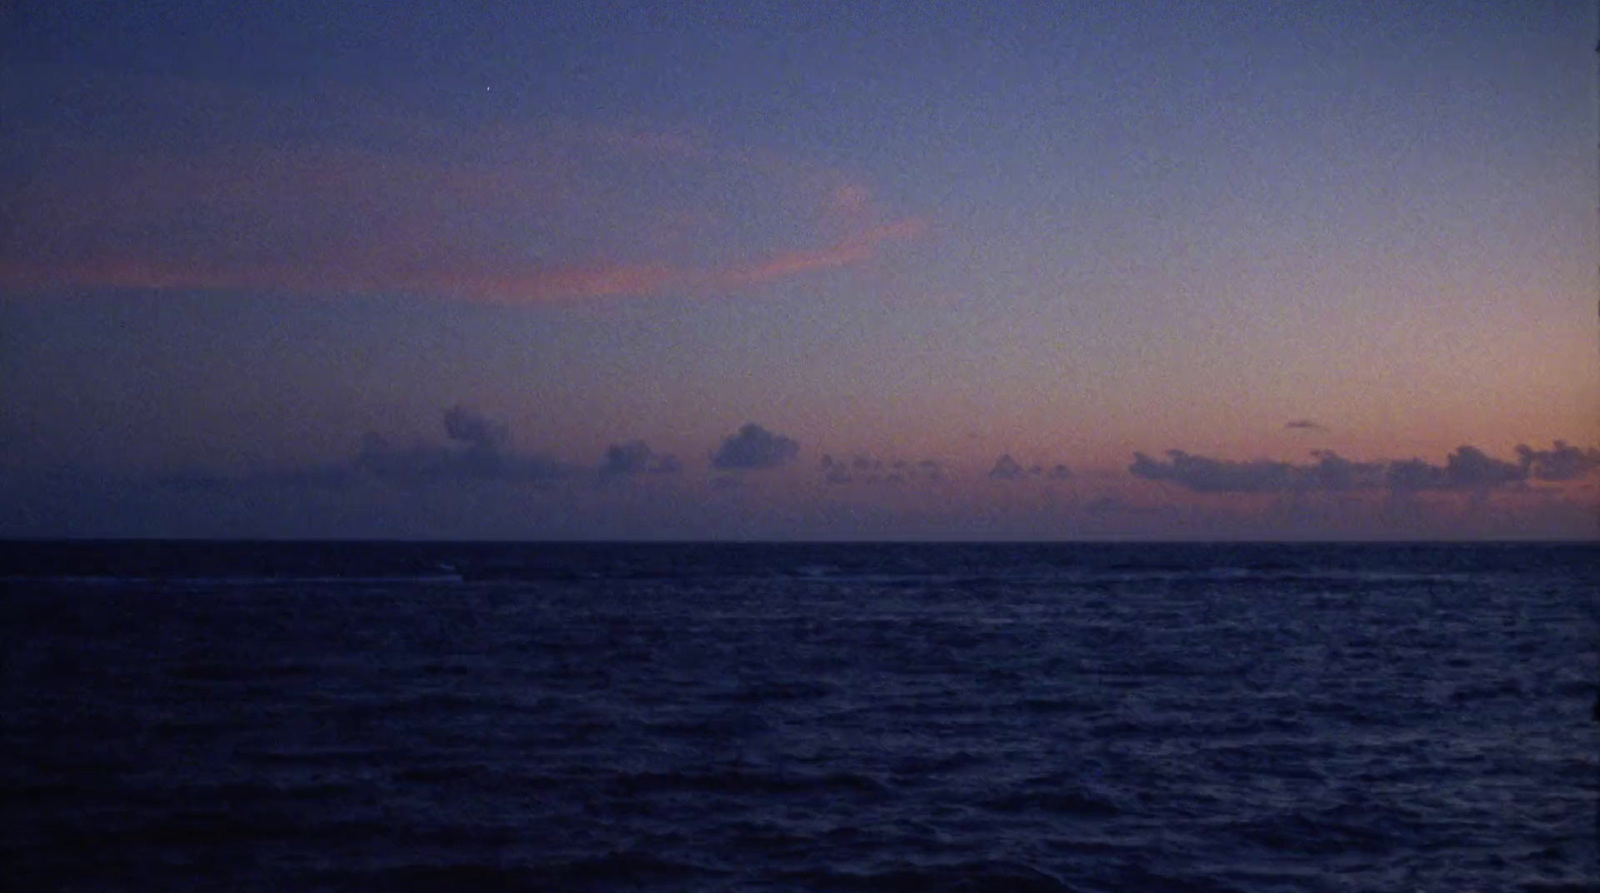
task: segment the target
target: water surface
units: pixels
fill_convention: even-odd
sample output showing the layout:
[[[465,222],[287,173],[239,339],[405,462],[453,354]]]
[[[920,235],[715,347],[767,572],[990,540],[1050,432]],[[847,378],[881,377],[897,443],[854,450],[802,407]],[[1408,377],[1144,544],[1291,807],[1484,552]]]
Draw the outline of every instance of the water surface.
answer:
[[[4,545],[4,860],[18,889],[463,890],[1590,890],[1600,883],[1594,698],[1600,549],[1590,545],[1402,546],[645,546],[142,544]]]

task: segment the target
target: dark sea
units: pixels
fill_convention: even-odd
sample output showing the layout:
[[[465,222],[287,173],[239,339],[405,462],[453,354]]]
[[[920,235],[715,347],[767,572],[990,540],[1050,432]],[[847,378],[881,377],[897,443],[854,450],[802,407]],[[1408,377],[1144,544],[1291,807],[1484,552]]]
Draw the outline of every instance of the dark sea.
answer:
[[[0,887],[9,890],[471,891],[476,890],[843,891],[1543,891],[1600,889],[1599,723],[1592,716],[1600,674],[1600,545],[625,545],[170,543],[0,543],[4,810]]]

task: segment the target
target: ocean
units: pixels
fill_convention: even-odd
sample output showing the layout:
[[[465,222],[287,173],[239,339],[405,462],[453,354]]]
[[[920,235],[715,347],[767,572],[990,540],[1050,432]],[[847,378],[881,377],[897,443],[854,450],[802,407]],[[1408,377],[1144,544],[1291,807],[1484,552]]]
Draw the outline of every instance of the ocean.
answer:
[[[0,854],[8,890],[1253,891],[1600,890],[1600,724],[1591,717],[1600,676],[1600,547],[1592,544],[1396,545],[1029,544],[649,545],[118,542],[0,544],[4,831]]]

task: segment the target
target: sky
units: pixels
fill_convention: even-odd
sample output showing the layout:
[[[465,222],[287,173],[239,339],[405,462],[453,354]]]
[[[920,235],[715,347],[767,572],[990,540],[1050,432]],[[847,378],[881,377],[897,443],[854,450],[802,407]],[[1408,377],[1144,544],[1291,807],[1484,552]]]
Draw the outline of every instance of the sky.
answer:
[[[637,3],[108,3],[15,0],[0,10],[0,516],[0,536],[528,539],[1489,539],[1600,537],[1600,362],[1595,5],[1587,2],[1061,2],[979,4]]]

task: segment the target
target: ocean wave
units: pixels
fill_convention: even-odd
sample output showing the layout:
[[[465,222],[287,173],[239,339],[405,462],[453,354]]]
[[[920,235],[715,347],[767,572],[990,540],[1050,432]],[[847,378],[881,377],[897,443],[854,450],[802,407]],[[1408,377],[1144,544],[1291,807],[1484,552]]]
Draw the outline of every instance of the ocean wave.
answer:
[[[491,544],[382,544],[350,550],[262,546],[179,555],[120,545],[79,569],[134,567],[143,583],[11,585],[0,607],[7,698],[0,716],[1,861],[17,889],[490,890],[1184,890],[1262,893],[1306,889],[1587,889],[1595,884],[1592,601],[1597,551],[1527,548],[1123,547],[531,547]],[[562,571],[533,581],[352,583],[352,579],[501,561]],[[321,582],[255,586],[210,581],[304,572]]]

